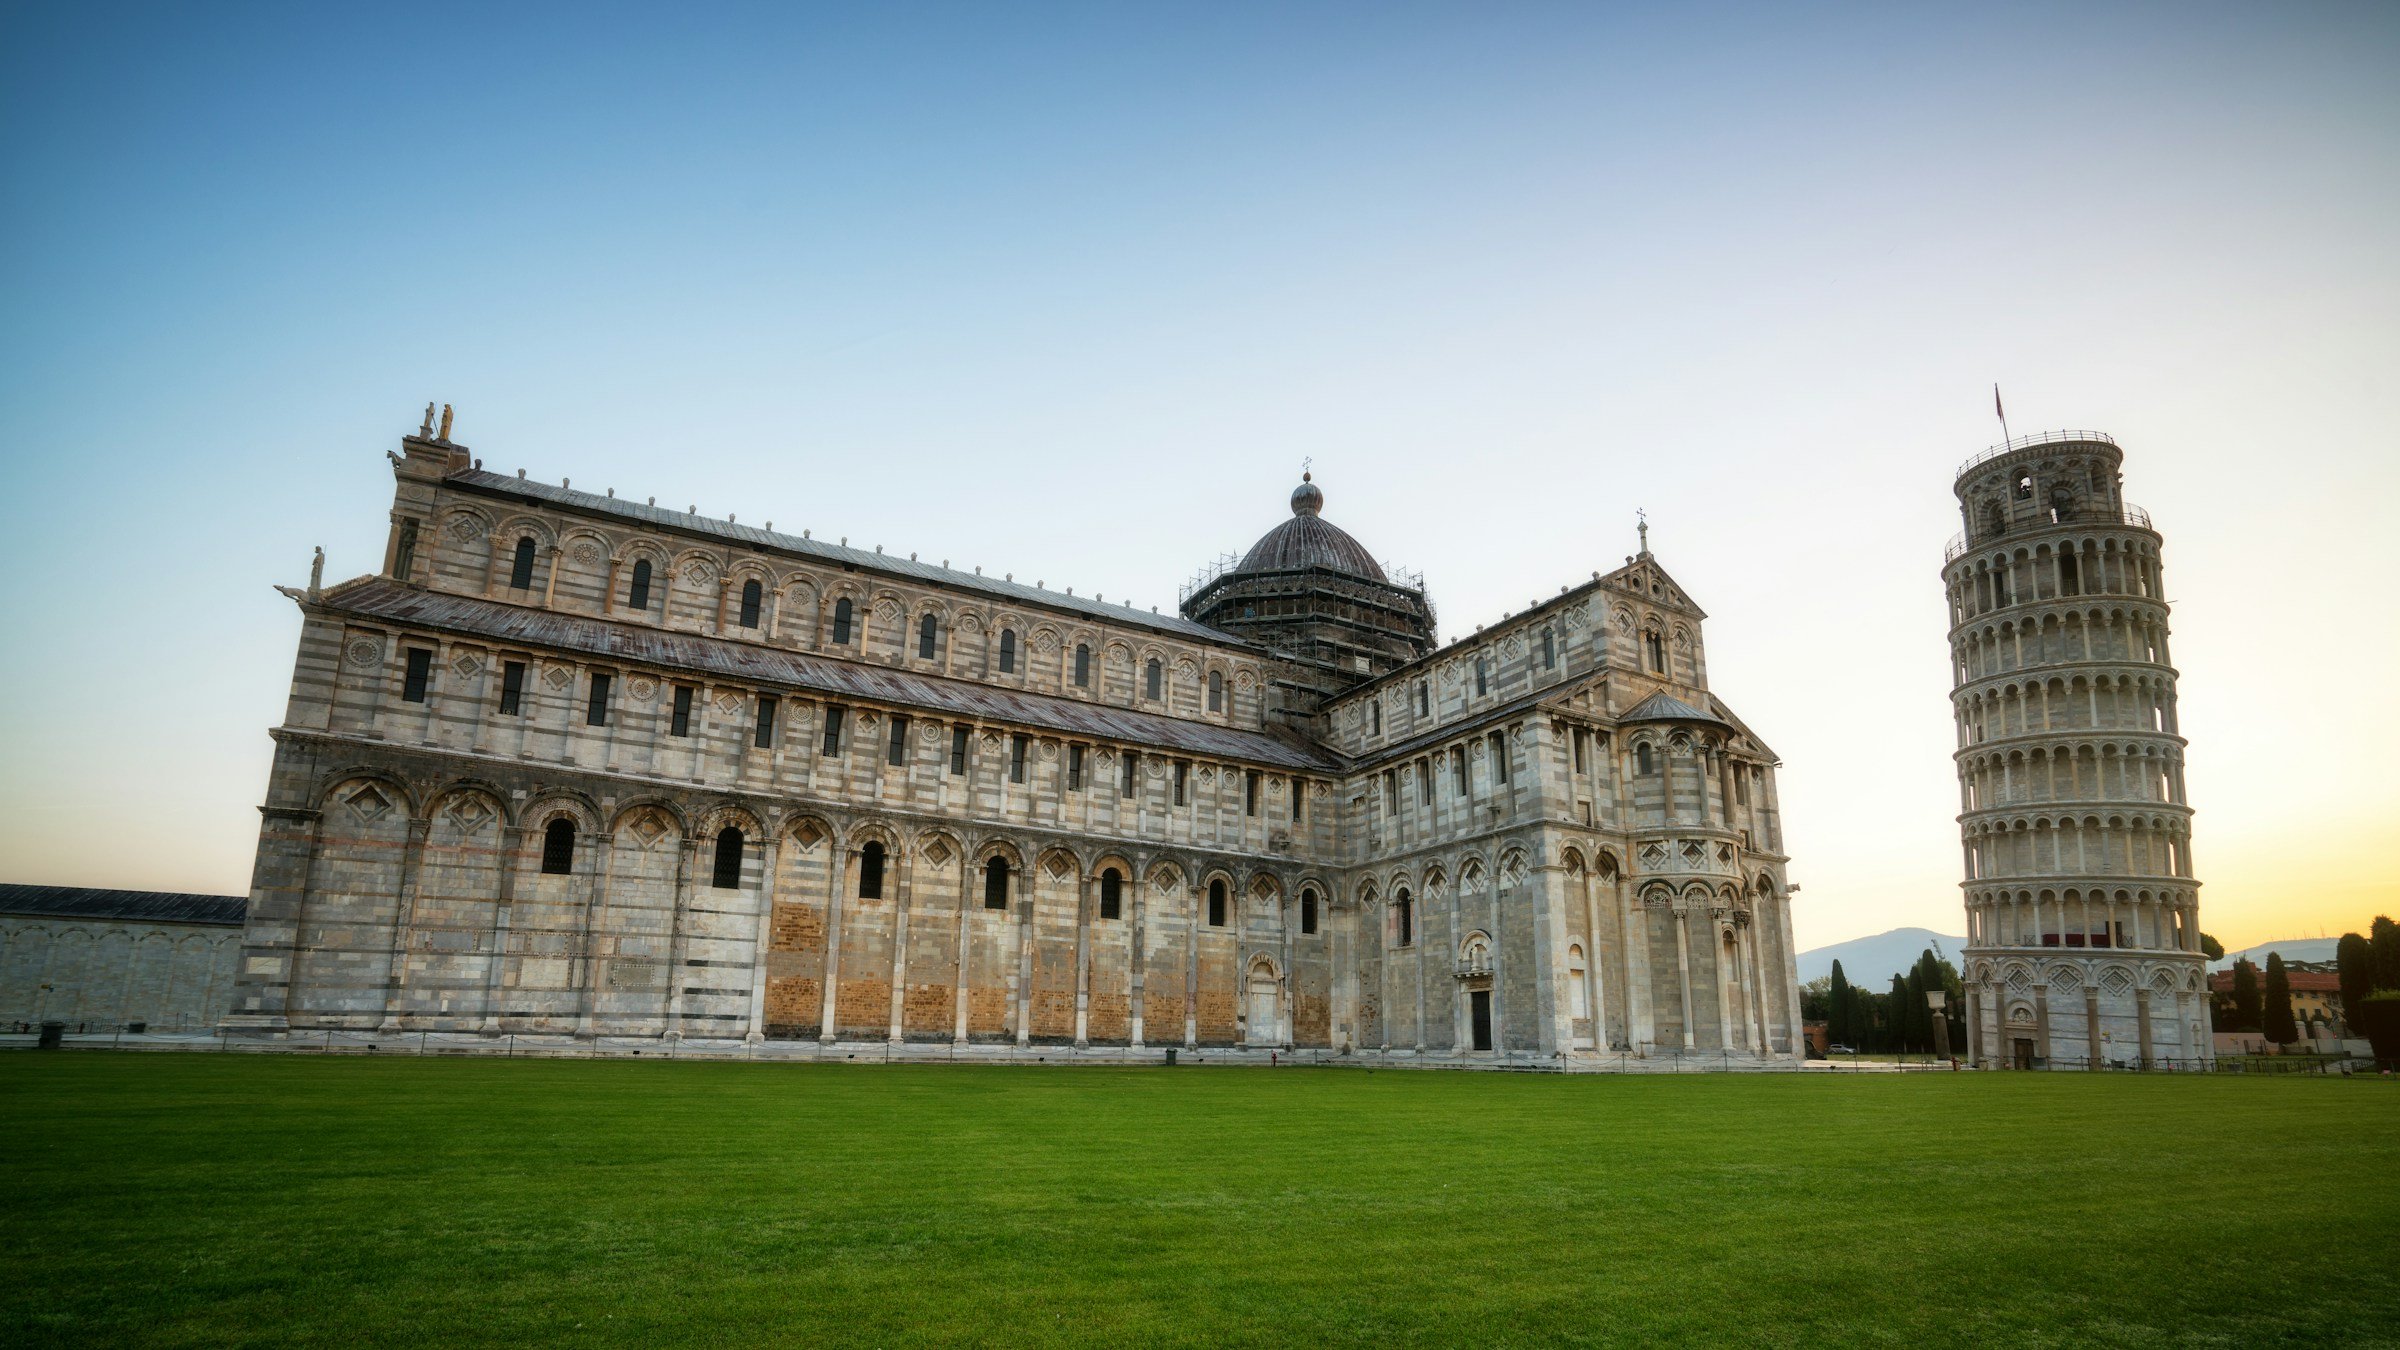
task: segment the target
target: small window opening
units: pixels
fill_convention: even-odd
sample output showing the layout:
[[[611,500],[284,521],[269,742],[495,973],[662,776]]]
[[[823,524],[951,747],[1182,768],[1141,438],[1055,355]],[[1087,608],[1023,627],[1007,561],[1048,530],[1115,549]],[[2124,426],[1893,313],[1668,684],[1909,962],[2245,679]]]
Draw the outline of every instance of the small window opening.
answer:
[[[753,745],[757,748],[771,748],[774,744],[775,723],[779,700],[777,696],[770,694],[760,694],[757,699],[756,719],[754,728]]]
[[[1185,805],[1187,800],[1187,787],[1190,764],[1186,761],[1178,761],[1175,766],[1173,782],[1172,803],[1177,806]]]
[[[1211,712],[1222,712],[1223,700],[1223,676],[1221,672],[1211,671],[1208,677],[1207,710]]]
[[[821,754],[825,756],[840,754],[846,709],[839,706],[828,706],[825,716],[825,723],[821,744]]]
[[[851,641],[854,609],[852,601],[846,597],[836,600],[830,643],[834,645],[847,645]]]
[[[1224,927],[1226,922],[1227,891],[1225,882],[1220,879],[1210,881],[1208,893],[1208,903],[1207,922],[1210,927]]]
[[[1409,892],[1404,888],[1397,893],[1394,907],[1397,933],[1397,945],[1403,947],[1413,946],[1413,902]]]
[[[1257,770],[1246,772],[1245,781],[1245,814],[1254,817],[1258,814],[1258,800],[1261,775]]]
[[[498,712],[503,715],[521,715],[526,678],[527,664],[521,661],[507,661],[504,665]]]
[[[1163,675],[1162,662],[1155,657],[1147,662],[1145,670],[1145,696],[1148,700],[1157,701],[1162,697]]]
[[[918,655],[920,659],[933,659],[936,654],[938,631],[938,624],[936,616],[928,612],[920,620],[918,639]]]
[[[756,629],[760,623],[763,600],[763,589],[759,581],[754,578],[745,581],[742,588],[739,609],[738,623],[742,628]]]
[[[690,724],[694,698],[694,686],[676,685],[674,692],[671,713],[670,734],[677,737],[688,737],[690,733]]]
[[[569,818],[559,817],[552,820],[545,826],[541,869],[542,874],[565,875],[572,873],[575,842],[575,826]]]
[[[1476,658],[1475,669],[1476,693],[1478,697],[1488,694],[1488,659],[1480,655]]]
[[[1418,713],[1419,717],[1426,717],[1430,715],[1430,699],[1428,682],[1420,681],[1417,685],[1417,693]]]
[[[1088,688],[1090,683],[1090,647],[1086,644],[1078,644],[1075,650],[1073,683],[1078,687]]]
[[[407,702],[422,703],[426,701],[433,653],[430,649],[411,648],[407,650],[402,699]]]
[[[1101,878],[1099,917],[1104,920],[1114,920],[1120,918],[1123,877],[1113,866],[1103,871]]]
[[[741,883],[741,873],[745,848],[744,834],[740,829],[729,826],[719,832],[716,839],[711,885],[718,889],[738,889]]]
[[[1124,751],[1119,753],[1120,773],[1120,796],[1129,799],[1135,795],[1136,779],[1136,759],[1132,751]]]
[[[1014,673],[1016,665],[1016,636],[1013,629],[1003,629],[1000,637],[998,663],[1000,673]]]
[[[970,734],[970,730],[965,724],[956,724],[952,729],[950,751],[950,765],[949,772],[953,775],[962,775],[966,773]]]
[[[1068,771],[1067,790],[1078,791],[1082,790],[1085,762],[1085,747],[1081,745],[1071,745],[1068,749]]]
[[[870,841],[861,846],[859,857],[858,897],[864,899],[882,899],[885,861],[885,847],[879,842]]]
[[[637,611],[646,611],[649,605],[652,571],[651,563],[646,559],[637,559],[633,566],[628,589],[627,602],[628,608]]]
[[[1003,911],[1008,904],[1009,871],[1005,858],[995,856],[987,861],[984,870],[984,908]]]
[[[591,679],[587,709],[587,725],[606,726],[612,677],[607,673],[593,672]]]
[[[1011,782],[1020,784],[1026,782],[1026,760],[1030,737],[1023,734],[1012,735],[1010,769],[1009,777]]]
[[[911,719],[903,716],[895,716],[890,719],[889,734],[887,745],[887,764],[894,767],[905,766],[907,758],[907,737]]]
[[[1637,746],[1637,772],[1645,777],[1655,772],[1652,748],[1647,742]]]
[[[1379,736],[1382,734],[1382,721],[1380,701],[1370,704],[1371,718],[1371,734]]]
[[[1507,737],[1502,733],[1494,732],[1489,739],[1493,764],[1494,782],[1505,784],[1510,781],[1510,755]]]
[[[536,549],[535,541],[530,537],[521,537],[516,543],[510,575],[510,588],[517,590],[528,590],[532,583]]]
[[[1542,632],[1542,649],[1545,668],[1554,669],[1557,663],[1556,655],[1555,638],[1552,630],[1545,628]]]
[[[1303,934],[1315,934],[1318,929],[1318,898],[1314,890],[1304,890],[1301,897],[1300,916],[1301,930]]]

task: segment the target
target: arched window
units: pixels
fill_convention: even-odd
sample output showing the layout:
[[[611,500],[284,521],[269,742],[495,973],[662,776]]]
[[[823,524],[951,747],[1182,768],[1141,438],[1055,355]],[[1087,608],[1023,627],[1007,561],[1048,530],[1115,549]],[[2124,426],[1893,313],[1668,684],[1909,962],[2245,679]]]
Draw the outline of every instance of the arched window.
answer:
[[[1155,701],[1162,697],[1163,670],[1161,660],[1152,657],[1147,663],[1145,671],[1145,698]]]
[[[1639,774],[1644,776],[1651,775],[1654,771],[1654,761],[1651,746],[1647,743],[1643,743],[1637,746],[1637,769]]]
[[[984,906],[988,909],[1003,910],[1007,907],[1009,878],[1008,865],[1004,857],[994,856],[984,866]]]
[[[1554,635],[1552,630],[1545,628],[1542,632],[1542,649],[1545,668],[1556,668],[1556,652]]]
[[[1123,877],[1114,867],[1104,870],[1101,876],[1100,903],[1099,917],[1104,920],[1114,920],[1120,917]]]
[[[728,826],[719,832],[716,838],[711,886],[720,889],[739,889],[746,842],[743,833],[738,827]]]
[[[1653,672],[1664,673],[1666,669],[1663,642],[1660,634],[1654,630],[1645,634],[1645,644],[1650,667]]]
[[[1371,734],[1380,736],[1382,732],[1382,721],[1380,701],[1370,703],[1371,723]]]
[[[835,645],[847,645],[851,640],[853,620],[853,603],[849,598],[845,597],[837,600],[835,605],[831,641]]]
[[[567,875],[572,873],[575,842],[575,827],[572,821],[564,816],[552,819],[545,828],[541,869],[544,874]]]
[[[931,659],[935,658],[938,633],[938,622],[936,616],[929,612],[922,616],[919,627],[918,642],[918,655],[920,659]]]
[[[742,589],[739,611],[739,626],[746,628],[756,628],[760,623],[763,589],[759,581],[754,578],[745,581]]]
[[[1090,647],[1086,644],[1078,644],[1075,649],[1073,682],[1078,687],[1089,687],[1090,679]]]
[[[1318,928],[1318,896],[1313,890],[1304,890],[1301,897],[1301,930],[1303,934],[1315,934]]]
[[[1417,693],[1418,713],[1420,717],[1430,716],[1429,684],[1425,681],[1419,681],[1417,685]]]
[[[1226,920],[1227,892],[1225,883],[1221,878],[1210,882],[1208,893],[1208,909],[1207,924],[1212,927],[1224,927]]]
[[[1207,708],[1211,713],[1221,711],[1223,703],[1223,674],[1218,671],[1210,671],[1208,679]]]
[[[632,569],[627,599],[628,608],[638,611],[646,611],[649,603],[652,571],[651,563],[646,559],[637,559]]]
[[[516,544],[512,566],[510,584],[512,589],[522,590],[529,589],[532,581],[536,548],[535,540],[530,537],[521,537]]]
[[[1570,1009],[1572,1018],[1581,1019],[1590,1017],[1589,994],[1587,982],[1587,967],[1582,947],[1578,944],[1570,944],[1568,956],[1568,970],[1570,989]]]
[[[885,856],[884,846],[880,842],[870,841],[862,846],[859,856],[859,872],[858,897],[864,899],[882,899]]]
[[[1397,945],[1403,947],[1413,946],[1413,900],[1408,890],[1403,888],[1396,892],[1394,903]]]
[[[998,661],[1000,673],[1014,673],[1016,664],[1016,636],[1013,629],[1003,629],[1000,636]]]
[[[1480,655],[1476,658],[1475,667],[1476,693],[1479,697],[1488,693],[1488,666],[1486,658]]]

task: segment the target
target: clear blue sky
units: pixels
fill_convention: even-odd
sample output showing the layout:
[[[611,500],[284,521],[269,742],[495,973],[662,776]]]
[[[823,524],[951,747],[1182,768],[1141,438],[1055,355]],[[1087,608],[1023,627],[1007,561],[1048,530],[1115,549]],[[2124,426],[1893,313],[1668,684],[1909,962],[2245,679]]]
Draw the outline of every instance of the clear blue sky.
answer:
[[[378,565],[391,483],[382,453],[438,398],[486,464],[1169,606],[1190,571],[1275,524],[1303,456],[1314,457],[1331,519],[1426,576],[1451,634],[1621,560],[1646,506],[1660,557],[1708,609],[1715,686],[1781,753],[1804,944],[1909,924],[1960,927],[1940,565],[1954,464],[1996,438],[1989,385],[2004,384],[2015,430],[2100,426],[2128,447],[2128,491],[2166,530],[2207,924],[2229,944],[2355,924],[2396,902],[2381,846],[2392,830],[2394,506],[2400,506],[2400,6],[1211,6],[21,6],[0,9],[0,407],[7,415],[0,635],[0,870],[8,879],[243,891],[298,620],[269,583],[301,581],[316,543],[337,579]]]

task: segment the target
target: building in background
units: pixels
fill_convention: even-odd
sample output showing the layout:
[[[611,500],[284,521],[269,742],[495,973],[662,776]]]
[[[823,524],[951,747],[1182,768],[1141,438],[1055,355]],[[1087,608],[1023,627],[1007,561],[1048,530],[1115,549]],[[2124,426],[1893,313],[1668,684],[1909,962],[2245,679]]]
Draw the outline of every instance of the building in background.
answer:
[[[237,897],[30,885],[0,885],[0,1030],[29,1030],[44,1022],[63,1022],[70,1033],[135,1030],[155,1032],[211,1030],[229,1007],[246,901]]]
[[[1948,547],[1943,573],[1949,607],[1968,931],[1963,957],[1971,1051],[1977,1062],[2002,1066],[2136,1064],[2213,1059],[2180,736],[2159,536],[2145,513],[2122,500],[2119,447],[2101,432],[2057,432],[2012,440],[1965,463],[1954,480],[1964,528]]]
[[[1699,610],[1647,550],[1487,629],[1442,645],[1420,580],[1395,573],[1322,515],[1323,492],[1304,480],[1282,520],[1242,557],[1196,580],[1177,615],[1060,590],[488,471],[429,422],[403,443],[382,573],[292,595],[304,624],[267,792],[240,977],[226,1026],[267,1035],[310,1029],[943,1046],[1004,1056],[1051,1047],[1232,1047],[1502,1060],[1697,1054],[1760,1061],[1799,1054],[1798,998],[1772,752],[1708,688]]]

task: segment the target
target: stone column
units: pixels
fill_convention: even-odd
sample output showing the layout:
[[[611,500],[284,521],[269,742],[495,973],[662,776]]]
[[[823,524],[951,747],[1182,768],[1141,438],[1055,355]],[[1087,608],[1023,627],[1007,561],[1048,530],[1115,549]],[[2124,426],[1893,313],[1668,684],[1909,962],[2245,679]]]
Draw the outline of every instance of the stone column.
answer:
[[[489,934],[490,948],[485,991],[486,1011],[478,1030],[481,1034],[496,1035],[501,1032],[500,1008],[503,997],[504,975],[516,879],[524,847],[525,832],[520,826],[506,825],[499,830],[502,843],[497,895]]]
[[[1629,1045],[1638,1048],[1655,1044],[1657,1031],[1652,1003],[1655,994],[1649,963],[1649,912],[1647,904],[1638,897],[1625,895],[1627,884],[1621,877],[1616,886],[1616,901],[1628,927],[1623,949],[1626,966]]]
[[[2052,1058],[2049,1011],[2047,1001],[2047,985],[2037,985],[2035,991],[2036,1053],[2047,1066]]]
[[[2137,1018],[2139,1042],[2139,1067],[2148,1068],[2154,1057],[2151,1026],[2150,991],[2146,986],[2136,989]]]
[[[262,825],[235,984],[234,1010],[223,1022],[229,1028],[286,1030],[299,991],[300,963],[305,944],[305,913],[318,851],[320,811],[261,806]],[[274,965],[273,973],[260,976],[244,974],[256,963]]]
[[[662,1006],[662,1034],[667,1039],[680,1040],[682,1036],[684,947],[687,915],[697,886],[696,861],[702,840],[686,837],[678,851],[678,870],[674,885]]]
[[[430,830],[430,819],[413,817],[407,822],[400,883],[396,897],[387,969],[385,1006],[377,1032],[382,1035],[400,1031],[399,1007],[405,992],[409,949],[408,936],[413,924],[413,913],[423,852]]]
[[[2098,1008],[2098,992],[2095,987],[2087,985],[2084,992],[2087,1026],[2087,1068],[2095,1070],[2103,1067],[2100,1019]]]
[[[1087,873],[1078,875],[1077,901],[1074,1046],[1079,1049],[1088,1048],[1088,1017],[1090,985],[1092,877]]]
[[[1128,878],[1132,898],[1131,939],[1129,987],[1129,1017],[1130,1047],[1137,1051],[1143,1048],[1145,1035],[1146,929],[1146,867],[1135,867],[1132,876]]]
[[[969,1044],[969,996],[971,929],[972,856],[962,850],[959,866],[954,992],[954,1047],[962,1048]]]
[[[1690,914],[1680,900],[1670,911],[1674,919],[1678,950],[1678,984],[1681,1003],[1683,1048],[1687,1050],[1695,1048],[1694,1025],[1695,1015],[1692,997],[1689,955],[1689,938]]]
[[[1796,970],[1796,954],[1791,925],[1791,902],[1788,891],[1775,899],[1777,931],[1780,947],[1777,976],[1783,988],[1790,1052],[1796,1055],[1803,1053],[1802,1012]]]
[[[840,977],[841,937],[845,909],[844,900],[853,887],[858,860],[858,849],[845,846],[840,854],[842,864],[833,870],[832,892],[827,901],[826,942],[821,996],[819,1044],[829,1046],[837,1041],[837,994]]]
[[[1580,900],[1585,911],[1587,940],[1586,947],[1587,994],[1591,1011],[1592,1041],[1591,1049],[1596,1053],[1605,1051],[1611,1043],[1608,1026],[1603,950],[1603,934],[1597,897],[1598,883],[1594,873],[1588,868],[1582,875]]]
[[[1039,858],[1020,876],[1015,878],[1017,927],[1019,932],[1015,1041],[1020,1049],[1030,1046],[1030,1007],[1034,901],[1032,879],[1039,874]]]
[[[1206,884],[1205,877],[1187,874],[1187,890],[1192,898],[1187,944],[1184,1044],[1188,1049],[1196,1047],[1196,1029],[1198,948],[1203,925]]]
[[[613,832],[594,831],[586,846],[592,855],[585,874],[589,877],[579,934],[577,957],[581,966],[582,990],[576,1035],[588,1039],[596,1035],[596,995],[598,979],[598,963],[594,949],[594,928],[598,913],[605,905],[610,882],[613,878]]]
[[[761,1044],[766,1039],[768,970],[773,938],[773,918],[779,870],[779,860],[785,820],[779,813],[767,820],[762,852],[762,877],[758,901],[759,910],[754,932],[748,1026],[744,1038],[747,1044]]]
[[[895,1045],[903,1043],[905,1036],[905,996],[907,973],[906,957],[910,914],[913,892],[913,869],[915,849],[899,849],[892,870],[897,892],[894,901],[893,945],[890,980],[889,1024],[887,1031],[887,1042]]]
[[[1969,1067],[1980,1067],[1983,1058],[1984,1026],[1981,1016],[1981,1003],[1978,986],[1969,983],[1964,985],[1962,990],[1965,1003],[1965,1014],[1968,1028],[1966,1056]]]

